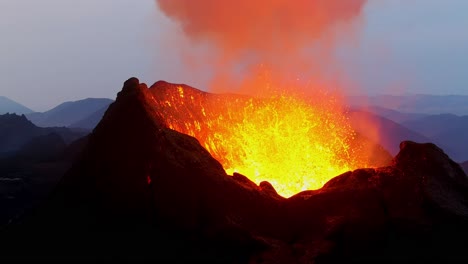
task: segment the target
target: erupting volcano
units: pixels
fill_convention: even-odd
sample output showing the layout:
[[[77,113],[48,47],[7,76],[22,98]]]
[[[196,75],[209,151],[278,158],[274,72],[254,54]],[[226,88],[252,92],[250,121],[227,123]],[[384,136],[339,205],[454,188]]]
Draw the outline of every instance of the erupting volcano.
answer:
[[[171,45],[181,48],[184,60],[196,72],[201,69],[213,73],[207,88],[211,91],[230,94],[207,94],[182,86],[176,86],[163,92],[153,92],[156,101],[167,127],[194,137],[221,163],[228,174],[239,173],[245,175],[257,184],[266,181],[270,182],[281,195],[288,197],[304,190],[317,189],[333,177],[352,169],[384,165],[370,162],[372,149],[352,129],[347,119],[343,103],[334,89],[317,89],[317,87],[327,87],[330,72],[334,72],[332,79],[339,82],[341,77],[337,72],[333,51],[337,44],[347,41],[338,37],[339,33],[351,33],[355,31],[353,21],[360,16],[366,0],[341,1],[248,1],[224,2],[208,0],[199,1],[177,0],[156,0],[159,9],[178,26],[175,31],[169,32],[168,40],[183,36],[183,41],[177,41]],[[267,80],[258,80],[258,75],[268,74]],[[233,95],[232,92],[252,96],[256,97]],[[309,86],[298,80],[302,77]]]
[[[281,196],[289,197],[301,191],[321,188],[330,179],[344,172],[358,168],[373,166],[382,166],[383,162],[377,163],[370,160],[370,156],[382,154],[370,153],[369,144],[358,140],[358,136],[350,125],[338,96],[319,92],[312,98],[306,99],[291,94],[281,93],[265,98],[258,98],[229,94],[212,94],[203,92],[185,85],[179,85],[157,82],[151,90],[161,117],[169,128],[194,137],[221,163],[228,174],[236,172],[246,176],[257,184],[266,181],[270,182]]]
[[[358,0],[342,2],[324,1],[248,1],[224,2],[208,0],[199,1],[175,0],[156,0],[159,9],[178,26],[167,39],[182,35],[184,40],[174,44],[183,50],[185,61],[196,71],[198,66],[213,74],[207,89],[215,92],[248,94],[256,97],[204,94],[179,86],[162,93],[155,93],[156,102],[168,127],[196,138],[223,166],[228,174],[239,173],[245,175],[257,184],[263,181],[269,181],[281,195],[288,197],[304,190],[319,188],[331,178],[351,169],[373,166],[369,162],[368,147],[356,142],[356,135],[346,117],[342,102],[335,93],[315,90],[319,83],[327,83],[327,72],[335,68],[332,52],[336,44],[345,42],[338,39],[337,32],[354,32],[352,21],[359,17],[366,0]],[[308,88],[293,83],[301,76],[313,84]],[[270,79],[265,82],[256,80],[260,69],[260,74],[268,73]],[[279,86],[272,89],[278,92],[264,94],[265,87],[270,85]],[[336,73],[332,79],[336,81],[341,77]],[[201,47],[206,53],[197,52],[197,47]]]
[[[42,256],[93,254],[104,257],[150,259],[164,262],[168,260],[236,263],[337,263],[367,260],[378,263],[409,255],[406,259],[431,260],[438,256],[447,259],[461,257],[466,260],[468,178],[461,168],[434,144],[421,144],[405,141],[400,144],[400,151],[389,165],[376,168],[358,169],[337,176],[333,173],[365,164],[378,163],[382,152],[349,127],[338,101],[325,100],[333,97],[314,98],[319,104],[300,97],[253,98],[239,95],[206,93],[185,85],[172,84],[160,81],[149,88],[132,77],[124,85],[98,125],[87,139],[82,152],[43,205],[4,235],[1,258],[21,254],[26,250]],[[284,197],[304,188],[310,188],[334,176],[317,191],[304,191],[288,198],[280,197],[267,183],[257,184],[262,180],[270,180]],[[223,167],[233,170],[259,170],[259,175],[249,175],[256,183],[239,174],[227,175]],[[43,237],[51,237],[52,244],[43,242]],[[273,147],[284,156],[275,156]],[[303,150],[303,156],[293,156]],[[289,137],[288,143],[280,140]],[[262,154],[248,156],[255,152]]]
[[[396,29],[411,27],[408,32],[395,31],[385,23],[369,24],[366,20],[380,19],[383,14],[401,15],[406,6],[393,4],[367,8],[368,0],[155,0],[158,12],[156,35],[142,29],[140,24],[134,29],[125,27],[148,13],[131,14],[129,10],[147,11],[152,8],[144,5],[139,10],[136,3],[149,1],[112,1],[112,9],[101,3],[91,10],[111,10],[111,17],[124,18],[122,26],[109,23],[102,12],[81,24],[90,13],[73,7],[67,16],[52,4],[45,6],[40,18],[22,19],[31,23],[46,21],[44,25],[29,24],[23,28],[41,29],[35,42],[26,41],[16,24],[8,38],[22,36],[10,44],[20,46],[10,61],[20,63],[4,76],[24,76],[24,70],[36,66],[32,62],[54,61],[43,69],[54,77],[34,73],[31,85],[44,90],[17,96],[45,94],[64,89],[58,79],[65,80],[68,87],[91,91],[111,89],[114,77],[130,72],[150,74],[143,77],[157,82],[150,86],[135,77],[126,80],[114,101],[90,98],[74,102],[65,102],[43,113],[33,112],[22,116],[6,114],[0,125],[0,263],[29,260],[131,261],[200,263],[382,263],[450,261],[468,262],[468,176],[456,159],[452,160],[439,146],[439,138],[455,136],[454,144],[464,146],[465,139],[458,121],[467,119],[452,114],[430,115],[417,111],[404,113],[381,105],[388,99],[405,101],[398,105],[418,104],[414,109],[439,110],[431,96],[396,96],[394,90],[382,97],[378,95],[388,84],[388,73],[372,67],[385,63],[369,43],[391,41],[399,49],[404,47],[398,40],[406,40],[428,66],[415,36],[422,32],[433,40],[445,39],[431,33],[427,23],[413,23],[422,17],[419,9],[414,20],[402,19]],[[399,81],[415,65],[390,53],[390,67]],[[90,33],[62,42],[70,36],[57,30],[70,28]],[[141,49],[154,35],[159,43],[142,54],[126,53]],[[88,68],[88,61],[75,61],[79,54],[108,64]],[[81,26],[50,26],[71,15]],[[87,52],[81,54],[73,45],[90,39],[94,45],[79,45]],[[117,36],[93,27],[100,20]],[[4,87],[31,87],[20,83],[6,81]],[[461,97],[451,96],[440,102],[465,102]],[[12,15],[33,13],[22,12],[27,5],[22,3]],[[54,122],[54,127],[44,128],[34,122]],[[438,62],[446,62],[440,52],[432,52]],[[49,101],[77,96],[58,94]],[[426,131],[439,126],[450,125],[448,130]],[[373,95],[368,97],[355,89],[371,90]],[[427,12],[430,18],[441,19],[436,12]],[[114,6],[122,5],[122,13],[114,13]],[[391,7],[390,13],[373,12]],[[24,43],[35,46],[23,52]],[[105,38],[107,42],[94,41],[96,36]],[[347,49],[360,40],[358,45],[360,49]],[[100,69],[109,69],[101,80]],[[434,71],[426,70],[432,83]],[[447,146],[447,154],[457,152]],[[53,12],[62,19],[54,21]],[[135,37],[145,35],[144,41]]]

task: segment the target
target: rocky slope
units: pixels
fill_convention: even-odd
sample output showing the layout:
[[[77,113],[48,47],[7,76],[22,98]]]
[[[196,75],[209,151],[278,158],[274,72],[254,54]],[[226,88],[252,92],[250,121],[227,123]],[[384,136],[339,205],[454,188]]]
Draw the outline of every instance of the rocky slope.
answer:
[[[468,174],[468,161],[464,161],[466,162],[461,163],[461,165],[465,172],[466,173]]]
[[[401,143],[399,152],[389,166],[372,169],[360,169],[335,177],[320,190],[302,192],[288,199],[280,197],[269,183],[263,182],[258,186],[239,173],[228,177],[220,164],[193,138],[166,128],[163,116],[153,104],[153,96],[145,85],[133,78],[127,81],[118,96],[88,139],[87,147],[44,205],[5,231],[0,257],[10,259],[33,259],[128,260],[219,261],[233,263],[253,262],[266,263],[323,263],[376,261],[387,262],[406,260],[427,261],[468,260],[464,246],[468,241],[467,177],[459,165],[452,161],[443,151],[433,144],[419,144],[407,141]]]

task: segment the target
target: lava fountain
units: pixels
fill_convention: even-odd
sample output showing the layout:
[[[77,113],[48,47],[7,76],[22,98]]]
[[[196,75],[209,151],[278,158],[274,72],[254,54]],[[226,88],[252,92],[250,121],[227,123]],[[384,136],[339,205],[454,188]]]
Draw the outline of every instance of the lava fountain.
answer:
[[[195,137],[223,166],[228,174],[236,172],[243,174],[257,184],[263,181],[269,181],[281,196],[289,197],[303,190],[317,189],[333,177],[350,170],[369,166],[369,157],[362,154],[366,147],[364,143],[355,143],[358,137],[350,125],[338,97],[325,93],[317,94],[309,100],[291,94],[277,93],[266,98],[256,98],[231,94],[214,94],[203,92],[185,85],[173,85],[166,83],[163,85],[155,85],[159,89],[151,89],[154,100],[169,128]]]
[[[166,85],[162,92],[154,88],[153,94],[168,127],[196,138],[224,167],[228,174],[237,172],[245,175],[258,184],[262,181],[269,181],[282,196],[290,196],[303,190],[319,188],[331,178],[350,169],[368,166],[370,158],[367,146],[350,126],[339,98],[330,93],[307,89],[308,97],[300,96],[288,89],[263,96],[249,97],[229,94],[209,94],[181,85]],[[265,0],[253,1],[248,0],[230,1],[155,0],[157,9],[174,23],[164,39],[170,43],[172,49],[180,49],[180,56],[196,78],[210,72],[212,76],[208,88],[216,92],[235,91],[244,94],[251,94],[263,89],[265,82],[255,85],[249,84],[256,79],[258,67],[265,67],[274,84],[289,84],[293,79],[312,80],[316,83],[331,83],[341,81],[338,74],[333,74],[333,82],[327,82],[330,72],[339,72],[338,61],[334,56],[336,48],[346,44],[358,30],[360,23],[354,23],[361,14],[367,0],[340,1],[334,0],[269,1]]]

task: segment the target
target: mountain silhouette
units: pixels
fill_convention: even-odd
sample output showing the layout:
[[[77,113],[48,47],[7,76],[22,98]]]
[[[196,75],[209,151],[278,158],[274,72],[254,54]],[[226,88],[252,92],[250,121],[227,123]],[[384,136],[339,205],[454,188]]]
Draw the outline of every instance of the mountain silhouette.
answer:
[[[67,144],[85,135],[87,133],[72,130],[62,127],[54,127],[46,128],[38,127],[28,120],[25,115],[5,114],[0,116],[0,156],[8,155],[20,150],[21,147],[33,139],[37,137],[45,136],[52,133],[59,135],[66,144]]]
[[[468,138],[460,131],[467,131],[468,127],[468,115],[460,116],[453,114],[438,114],[434,115],[430,114],[406,113],[377,106],[369,106],[367,107],[355,107],[351,109],[355,111],[369,112],[395,122],[402,126],[405,130],[409,129],[414,133],[419,134],[418,138],[414,135],[406,138],[414,138],[415,141],[433,142],[440,146],[456,161],[462,161],[468,159]],[[393,135],[404,134],[408,134],[408,132],[391,133],[386,129],[382,129],[390,135],[389,139]],[[396,148],[391,152],[395,155]],[[395,145],[393,141],[390,145]],[[387,144],[379,142],[386,146]],[[402,137],[398,137],[397,141]],[[426,137],[421,139],[421,136]]]
[[[43,127],[47,127],[64,126],[68,127],[75,123],[87,118],[91,115],[109,105],[113,100],[104,98],[87,98],[79,101],[67,102],[63,103],[52,109],[42,113],[39,112],[27,114],[28,119],[38,126]]]
[[[457,161],[463,161],[468,159],[468,139],[462,131],[468,131],[468,115],[460,116],[453,114],[429,114],[407,113],[385,108],[378,106],[370,106],[366,107],[354,107],[354,111],[369,112],[395,122],[401,126],[398,130],[410,130],[413,132],[405,132],[401,131],[396,133],[390,132],[387,128],[381,129],[387,139],[397,138],[389,144],[395,147],[395,142],[405,138],[412,139],[418,142],[433,142],[444,149],[449,156]],[[378,141],[383,145],[388,147],[388,143]],[[396,153],[397,149],[391,150],[392,155]],[[397,135],[407,135],[402,138]],[[393,124],[391,127],[398,127]],[[438,101],[440,98],[436,96]],[[364,128],[368,133],[370,132]],[[379,121],[379,123],[385,121]]]
[[[432,140],[425,136],[411,130],[391,120],[367,111],[356,109],[351,109],[348,114],[352,127],[358,132],[373,141],[379,144],[389,151],[391,155],[396,155],[399,151],[399,143],[406,140],[422,143],[432,142]]]
[[[81,128],[89,130],[93,130],[100,121],[104,115],[108,107],[108,105],[106,105],[106,106],[100,109],[86,117],[76,122],[69,125],[69,127],[74,128]]]
[[[317,191],[305,191],[287,199],[277,195],[271,184],[264,182],[257,185],[239,173],[228,177],[218,161],[192,137],[167,128],[164,117],[166,113],[159,112],[154,94],[168,89],[158,82],[149,89],[134,77],[126,81],[115,102],[109,107],[101,121],[87,139],[86,146],[45,203],[3,232],[0,248],[0,257],[17,260],[36,259],[70,260],[79,256],[81,260],[94,260],[213,261],[235,263],[313,263],[408,261],[414,262],[468,260],[465,246],[468,241],[468,178],[459,166],[434,144],[421,144],[405,141],[398,145],[400,149],[390,165],[379,168],[360,169],[337,176]]]
[[[388,119],[397,123],[402,124],[405,122],[422,118],[423,118],[430,115],[429,114],[409,113],[405,113],[391,109],[386,108],[378,106],[371,106],[367,108],[363,108],[360,110],[367,111],[368,111],[377,115]]]
[[[468,131],[468,115],[463,116],[459,116],[451,114],[439,114],[437,115],[431,115],[418,119],[404,122],[403,125],[428,137],[431,138],[434,143],[448,147],[447,148],[447,152],[455,161],[463,161],[468,159],[468,138],[464,131]]]
[[[34,111],[4,96],[0,96],[0,115],[7,113],[25,114],[28,114],[34,112]]]
[[[428,137],[433,137],[445,132],[445,131],[457,129],[461,126],[463,126],[462,123],[468,123],[468,116],[459,116],[452,114],[440,114],[436,115],[430,115],[420,118],[404,122],[401,124]]]
[[[437,95],[416,94],[412,95],[385,95],[363,96],[352,96],[348,97],[349,104],[353,107],[361,107],[365,106],[370,107],[382,107],[388,109],[395,110],[404,113],[434,114],[447,113],[458,115],[468,115],[468,95]]]

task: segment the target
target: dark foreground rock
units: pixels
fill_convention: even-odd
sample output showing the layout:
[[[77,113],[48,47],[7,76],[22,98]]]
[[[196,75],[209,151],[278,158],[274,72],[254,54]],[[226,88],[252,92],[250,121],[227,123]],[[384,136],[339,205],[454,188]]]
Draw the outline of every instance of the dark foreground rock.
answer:
[[[464,161],[466,162],[461,163],[461,165],[465,172],[466,173],[468,174],[468,161]]]
[[[153,97],[145,85],[133,78],[126,82],[115,103],[110,106],[102,120],[87,140],[87,146],[45,204],[3,232],[0,257],[5,259],[106,260],[126,260],[219,261],[231,263],[296,263],[375,262],[398,262],[409,259],[414,262],[468,260],[465,246],[468,242],[468,181],[464,171],[435,145],[401,142],[399,153],[389,166],[372,169],[361,169],[346,173],[331,180],[320,190],[302,192],[288,199],[278,196],[270,184],[264,182],[258,186],[240,174],[228,176],[219,163],[193,138],[166,128],[163,115],[153,106]]]

